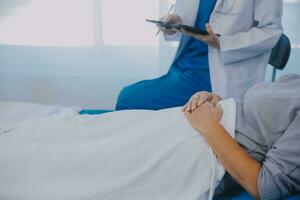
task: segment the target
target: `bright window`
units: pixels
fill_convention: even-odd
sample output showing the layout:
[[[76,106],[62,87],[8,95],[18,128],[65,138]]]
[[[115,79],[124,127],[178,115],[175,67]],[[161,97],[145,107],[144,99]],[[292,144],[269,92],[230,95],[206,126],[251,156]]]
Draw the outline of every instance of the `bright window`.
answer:
[[[1,8],[3,13],[0,19],[0,44],[37,46],[60,46],[64,47],[77,46],[90,46],[94,44],[94,31],[93,0],[21,0],[17,1],[3,0],[3,4],[8,6]]]
[[[146,18],[153,19],[157,19],[159,15],[159,0],[102,0],[102,5],[101,3],[102,11],[103,37],[103,41],[105,45],[128,46],[157,46],[159,41],[155,34],[157,28],[153,25],[145,22]]]

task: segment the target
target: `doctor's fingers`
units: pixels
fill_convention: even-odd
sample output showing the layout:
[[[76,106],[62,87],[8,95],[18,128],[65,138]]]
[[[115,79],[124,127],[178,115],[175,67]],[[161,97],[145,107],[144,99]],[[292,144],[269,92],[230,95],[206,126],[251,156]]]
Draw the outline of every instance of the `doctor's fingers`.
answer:
[[[185,112],[190,112],[191,104],[190,100],[189,102],[188,102],[183,106],[182,111]]]
[[[177,31],[173,29],[167,29],[163,27],[159,26],[158,25],[158,29],[164,33],[164,34],[169,35],[175,34]]]
[[[195,93],[195,94],[191,96],[187,103],[183,106],[182,111],[187,112],[191,110],[191,105],[193,100],[198,94],[199,93]]]
[[[201,105],[207,101],[209,101],[210,97],[210,94],[206,92],[198,92],[194,94],[185,105],[182,109],[183,111],[187,112],[191,112],[198,108]]]
[[[208,94],[204,92],[200,92],[202,93],[197,93],[197,94],[193,96],[191,103],[190,112],[191,110],[191,112],[195,110],[204,103],[208,101],[209,101],[209,96],[210,98],[209,94]]]
[[[197,108],[198,104],[198,100],[200,99],[199,95],[198,97],[196,97],[192,100],[191,105],[191,111],[193,111]]]
[[[175,24],[181,24],[182,22],[182,20],[180,16],[174,14],[170,14],[168,15],[167,15],[161,18],[161,21],[168,23]]]
[[[218,38],[216,37],[218,37],[217,34],[214,33],[210,24],[208,22],[206,25],[206,31],[207,31],[209,36],[214,37]]]
[[[192,96],[184,106],[183,105],[182,111],[184,112],[188,112],[189,111],[191,107],[192,98]]]
[[[202,104],[210,100],[210,95],[205,93],[202,95],[201,95],[197,102],[197,107],[201,106]]]
[[[183,111],[186,112],[192,112],[193,110],[193,106],[194,102],[193,104],[194,100],[190,99],[189,101],[184,107]]]
[[[187,111],[187,107],[189,103],[188,101],[182,108],[182,111],[185,112]]]

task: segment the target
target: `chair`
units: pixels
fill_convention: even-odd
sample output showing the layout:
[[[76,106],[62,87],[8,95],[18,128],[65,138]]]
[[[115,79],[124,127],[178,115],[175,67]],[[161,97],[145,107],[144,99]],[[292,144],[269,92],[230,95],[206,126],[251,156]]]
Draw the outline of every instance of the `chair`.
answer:
[[[276,78],[276,74],[277,70],[283,70],[285,67],[289,59],[291,50],[291,44],[289,38],[285,35],[283,33],[275,47],[273,49],[270,57],[269,64],[273,66],[272,82],[274,82]]]

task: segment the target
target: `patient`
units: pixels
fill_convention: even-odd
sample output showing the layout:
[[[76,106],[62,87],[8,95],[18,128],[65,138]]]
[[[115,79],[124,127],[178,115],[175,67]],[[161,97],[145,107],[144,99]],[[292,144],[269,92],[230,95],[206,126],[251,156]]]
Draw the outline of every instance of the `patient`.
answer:
[[[245,188],[254,198],[266,200],[280,199],[286,196],[300,193],[300,75],[286,75],[274,83],[262,83],[255,86],[246,93],[243,103],[237,103],[235,134],[235,139],[222,122],[228,116],[228,109],[220,108],[220,98],[213,94],[200,92],[195,94],[183,109],[185,116],[176,108],[159,111],[124,111],[106,114],[98,117],[81,116],[70,114],[56,115],[34,120],[30,123],[4,129],[2,135],[0,122],[0,188],[0,197],[8,199],[105,199],[116,200],[120,199],[143,200],[153,199],[160,200],[179,200],[208,199],[209,188],[214,188],[212,176],[216,170],[216,195],[230,191],[238,184]],[[209,156],[208,143],[227,173],[223,178],[222,168],[213,165],[214,161]]]
[[[184,111],[189,111],[186,115],[192,126],[202,134],[222,163],[228,173],[223,180],[217,189],[217,194],[227,191],[236,187],[230,178],[229,174],[254,197],[265,200],[281,199],[286,196],[300,192],[300,84],[300,75],[288,75],[283,77],[275,83],[264,83],[258,84],[250,89],[245,95],[243,103],[239,103],[237,107],[237,116],[235,140],[228,136],[223,127],[218,122],[219,116],[221,111],[214,106],[218,99],[215,95],[204,93],[195,94],[184,108]]]

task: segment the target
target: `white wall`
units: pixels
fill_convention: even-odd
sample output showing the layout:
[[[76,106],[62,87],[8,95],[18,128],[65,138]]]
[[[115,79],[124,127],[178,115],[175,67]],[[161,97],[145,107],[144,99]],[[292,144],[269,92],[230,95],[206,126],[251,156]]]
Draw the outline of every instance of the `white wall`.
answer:
[[[75,105],[87,108],[99,108],[104,109],[113,108],[118,94],[121,88],[136,81],[155,77],[159,75],[159,52],[152,49],[142,48],[138,54],[135,49],[132,54],[129,47],[124,53],[114,52],[113,48],[107,51],[101,51],[98,47],[84,48],[52,48],[5,46],[0,46],[0,99],[14,101],[26,101],[51,104]],[[114,57],[115,53],[119,56]]]

